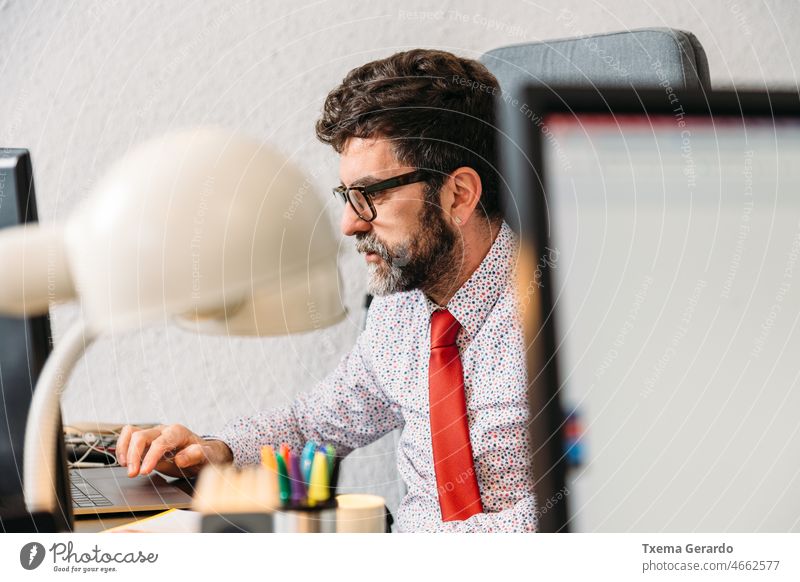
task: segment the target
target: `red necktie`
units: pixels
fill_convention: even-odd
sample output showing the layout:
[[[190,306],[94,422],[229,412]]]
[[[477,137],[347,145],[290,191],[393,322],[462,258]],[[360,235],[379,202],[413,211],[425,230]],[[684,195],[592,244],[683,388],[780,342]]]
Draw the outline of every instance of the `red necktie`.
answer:
[[[461,326],[448,310],[439,310],[433,313],[431,321],[431,350],[429,370],[429,390],[430,418],[434,466],[443,521],[463,520],[483,511],[473,461],[467,414],[462,363],[455,341]]]

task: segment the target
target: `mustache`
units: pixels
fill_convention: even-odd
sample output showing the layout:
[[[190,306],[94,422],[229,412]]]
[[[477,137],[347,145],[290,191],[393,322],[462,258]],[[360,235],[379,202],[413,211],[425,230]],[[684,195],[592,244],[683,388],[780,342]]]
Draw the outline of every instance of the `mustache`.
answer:
[[[361,234],[356,235],[356,250],[360,253],[364,254],[370,252],[376,253],[387,262],[391,262],[392,256],[387,246],[378,239],[373,233],[365,234],[361,233]]]

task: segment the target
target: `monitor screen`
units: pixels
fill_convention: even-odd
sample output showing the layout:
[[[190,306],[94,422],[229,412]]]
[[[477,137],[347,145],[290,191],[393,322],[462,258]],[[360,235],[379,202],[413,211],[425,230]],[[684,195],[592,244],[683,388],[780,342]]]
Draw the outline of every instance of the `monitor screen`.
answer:
[[[800,122],[796,119],[675,115],[552,114],[546,117],[542,139],[546,216],[550,245],[542,254],[551,268],[561,401],[580,418],[584,463],[567,474],[571,531],[800,531],[800,364]]]
[[[0,531],[22,531],[42,526],[51,527],[43,521],[32,524],[26,514],[23,492],[23,452],[26,422],[34,387],[51,347],[49,319],[45,316],[24,318],[0,316]],[[31,163],[28,151],[3,148],[0,152],[0,229],[37,220]],[[60,515],[55,517],[60,529],[68,523],[69,515]],[[0,255],[0,272],[2,272],[2,255]],[[63,490],[63,483],[59,482],[59,491]]]

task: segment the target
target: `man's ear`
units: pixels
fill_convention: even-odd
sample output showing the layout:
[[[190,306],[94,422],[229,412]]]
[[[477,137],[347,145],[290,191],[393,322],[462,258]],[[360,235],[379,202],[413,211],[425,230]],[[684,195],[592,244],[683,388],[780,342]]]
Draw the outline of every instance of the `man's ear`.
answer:
[[[473,216],[476,207],[479,203],[482,192],[482,183],[479,175],[473,168],[464,166],[458,168],[450,173],[446,184],[449,191],[445,204],[450,201],[449,208],[445,205],[445,212],[457,226],[465,226]]]

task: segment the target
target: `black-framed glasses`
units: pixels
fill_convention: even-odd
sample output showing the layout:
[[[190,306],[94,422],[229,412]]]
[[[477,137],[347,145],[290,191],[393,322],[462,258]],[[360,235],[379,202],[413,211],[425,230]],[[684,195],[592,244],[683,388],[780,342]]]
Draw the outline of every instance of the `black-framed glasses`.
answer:
[[[348,202],[359,217],[366,222],[372,222],[376,217],[377,213],[372,198],[377,193],[397,187],[428,180],[432,174],[428,171],[419,169],[366,186],[357,186],[347,187],[343,185],[333,188],[333,194],[344,202]]]

